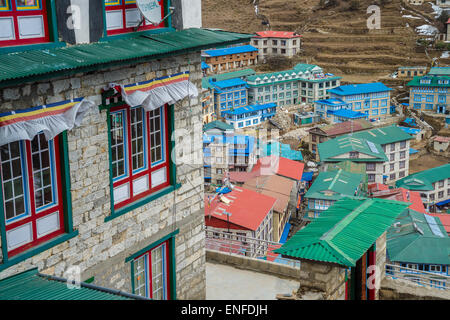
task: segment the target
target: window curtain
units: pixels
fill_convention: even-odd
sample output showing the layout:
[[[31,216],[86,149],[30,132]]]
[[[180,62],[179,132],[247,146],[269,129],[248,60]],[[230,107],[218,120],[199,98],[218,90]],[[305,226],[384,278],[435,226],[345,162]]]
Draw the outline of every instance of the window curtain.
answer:
[[[120,90],[124,101],[131,107],[142,106],[147,111],[152,111],[166,104],[172,104],[185,98],[186,97],[198,97],[198,91],[195,85],[189,81],[189,72],[183,72],[164,77],[158,78],[143,82],[127,85],[119,85],[112,83],[110,87]]]
[[[70,100],[32,108],[23,110],[18,110],[0,114],[0,145],[2,145],[21,140],[32,140],[38,133],[43,132],[47,140],[51,140],[65,130],[70,130],[75,126],[79,126],[85,114],[91,107],[95,105],[94,102],[79,97],[78,99]]]

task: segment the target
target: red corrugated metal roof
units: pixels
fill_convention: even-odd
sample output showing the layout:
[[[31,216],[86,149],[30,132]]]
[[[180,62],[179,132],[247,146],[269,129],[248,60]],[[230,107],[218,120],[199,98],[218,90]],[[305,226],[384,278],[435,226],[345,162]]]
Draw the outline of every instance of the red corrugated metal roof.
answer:
[[[450,142],[450,137],[439,136],[435,136],[433,140],[435,141],[447,143],[448,142]]]
[[[298,38],[303,36],[293,33],[295,32],[279,31],[262,31],[260,32],[256,32],[259,38]]]
[[[229,204],[223,203],[217,196],[210,205],[208,199],[209,198],[205,197],[205,224],[208,226],[219,227],[216,221],[216,219],[239,226],[248,230],[256,230],[268,213],[275,205],[276,199],[272,197],[261,194],[257,192],[239,187],[235,187],[231,192],[223,196],[231,202]],[[225,211],[232,214],[229,217],[222,213]],[[215,219],[208,219],[209,215]],[[221,222],[220,227],[224,227]]]
[[[448,234],[450,235],[450,214],[446,214],[428,213],[427,214],[432,216],[437,217],[441,220],[441,222],[445,229]]]
[[[427,213],[424,207],[424,205],[419,192],[413,191],[408,190],[403,188],[398,188],[394,189],[386,189],[379,191],[372,191],[372,197],[377,198],[393,200],[413,203],[408,207],[415,211],[422,213]],[[385,186],[380,184],[378,185]]]
[[[275,174],[296,180],[300,181],[301,180],[304,168],[304,163],[273,155],[259,158],[252,171],[253,172],[259,172],[260,175],[270,175]]]
[[[387,185],[379,183],[375,183],[373,184],[369,184],[368,187],[368,191],[371,192],[375,192],[384,190],[388,190],[390,188]]]

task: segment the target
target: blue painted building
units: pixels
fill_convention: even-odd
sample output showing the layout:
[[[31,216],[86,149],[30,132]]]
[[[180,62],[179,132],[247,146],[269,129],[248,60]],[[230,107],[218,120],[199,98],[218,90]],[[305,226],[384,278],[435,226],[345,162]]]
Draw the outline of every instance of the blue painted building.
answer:
[[[349,104],[351,110],[361,112],[367,114],[369,120],[378,120],[386,117],[391,113],[390,108],[390,93],[393,89],[386,86],[382,83],[376,83],[354,84],[340,86],[329,90],[330,98],[339,99]]]
[[[434,76],[429,74],[422,77],[414,77],[407,85],[410,90],[410,97],[409,106],[415,110],[432,112],[444,114],[449,110],[449,100],[450,76]]]
[[[245,81],[239,78],[235,78],[219,81],[214,81],[214,79],[209,79],[209,83],[214,90],[214,107],[216,115],[221,115],[223,111],[229,110],[240,107],[248,105],[248,93],[247,86]]]
[[[329,120],[333,123],[338,123],[347,121],[351,120],[362,119],[368,119],[368,114],[361,112],[352,110],[352,104],[337,98],[329,98],[331,99],[318,100],[314,102],[315,113],[318,114],[321,118],[325,118]]]
[[[233,125],[235,129],[239,129],[251,126],[255,126],[271,118],[276,114],[277,106],[275,103],[269,103],[267,104],[246,106],[235,109],[222,112],[222,115],[227,123]]]

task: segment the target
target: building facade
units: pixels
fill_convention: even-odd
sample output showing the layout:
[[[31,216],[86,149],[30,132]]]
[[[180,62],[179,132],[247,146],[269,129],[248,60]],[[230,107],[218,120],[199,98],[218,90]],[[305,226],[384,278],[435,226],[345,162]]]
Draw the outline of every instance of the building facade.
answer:
[[[213,89],[214,99],[214,104],[215,114],[218,116],[222,116],[222,112],[232,109],[242,107],[248,105],[248,94],[246,82],[239,78],[225,80],[216,82],[212,79],[210,79],[210,83]]]
[[[354,133],[352,137],[365,139],[374,143],[381,145],[383,151],[388,159],[388,161],[383,164],[383,180],[381,183],[392,185],[396,181],[405,177],[409,174],[410,142],[413,138],[410,134],[407,133],[397,126],[393,125],[392,126],[382,127]],[[373,182],[370,178],[369,182]]]
[[[274,55],[281,55],[290,58],[296,55],[300,52],[301,44],[301,36],[293,32],[277,31],[262,31],[260,32],[256,32],[256,36],[252,40],[251,44],[258,49],[258,57],[259,61],[264,61],[267,56]]]
[[[409,107],[414,110],[431,112],[444,114],[449,109],[448,105],[450,102],[449,98],[450,76],[433,76],[427,75],[422,77],[415,77],[407,84],[410,93],[409,98]]]
[[[260,103],[258,104],[269,103],[275,103],[280,106],[304,103],[312,104],[316,100],[329,98],[327,91],[340,85],[341,78],[325,72],[319,66],[306,64],[297,64],[293,69],[280,72],[258,74],[247,78],[247,82],[249,89],[249,104]]]
[[[329,90],[330,97],[333,98],[339,99],[350,104],[351,110],[364,113],[368,115],[369,120],[377,120],[386,118],[390,113],[390,91],[393,91],[382,83],[367,83],[365,84],[355,84],[342,86]]]
[[[235,109],[222,112],[222,116],[227,123],[234,126],[235,129],[240,129],[244,128],[258,125],[273,117],[277,111],[277,107],[275,103],[267,103],[269,104],[255,105],[251,105]]]
[[[400,78],[404,79],[405,78],[412,78],[415,76],[423,76],[425,75],[427,71],[427,67],[425,66],[417,66],[407,67],[403,66],[398,68],[398,73],[397,77]]]
[[[246,45],[242,46],[236,46],[227,48],[219,49],[207,50],[203,51],[202,56],[205,62],[209,67],[206,72],[208,75],[216,73],[220,73],[233,71],[247,67],[253,66],[257,64],[257,59],[258,49],[250,45]]]
[[[38,66],[30,63],[30,69],[18,75],[19,68],[3,74],[0,79],[2,100],[0,106],[1,175],[0,224],[0,279],[37,267],[40,273],[61,277],[74,270],[83,282],[89,278],[93,284],[157,299],[205,299],[205,270],[203,201],[193,191],[203,193],[203,168],[175,162],[171,154],[182,156],[171,141],[171,134],[178,129],[193,140],[202,138],[193,129],[193,124],[202,121],[202,109],[196,94],[201,86],[200,48],[248,41],[232,33],[216,33],[196,28],[176,32],[166,19],[157,32],[168,31],[160,34],[150,32],[154,25],[132,34],[113,38],[109,19],[101,30],[105,39],[87,46],[56,44],[52,34],[58,35],[57,24],[49,24],[44,31],[48,39],[34,38],[41,43],[35,47],[12,47],[23,42],[10,43],[0,54],[8,65],[22,65],[28,55],[40,56]],[[49,1],[45,10],[39,12],[44,20],[65,23],[64,17],[52,15],[56,10],[54,1]],[[160,100],[137,102],[136,92],[147,98],[154,93],[154,87],[162,88],[168,95]],[[161,50],[160,44],[170,38],[179,44]],[[192,39],[183,45],[185,50],[182,54],[177,47],[183,43],[182,37]],[[110,9],[101,3],[100,18]],[[201,144],[192,150],[201,154]],[[168,11],[167,2],[163,1],[164,10]],[[124,6],[120,16],[126,18]],[[211,38],[205,42],[205,31]],[[21,14],[13,7],[13,13]]]

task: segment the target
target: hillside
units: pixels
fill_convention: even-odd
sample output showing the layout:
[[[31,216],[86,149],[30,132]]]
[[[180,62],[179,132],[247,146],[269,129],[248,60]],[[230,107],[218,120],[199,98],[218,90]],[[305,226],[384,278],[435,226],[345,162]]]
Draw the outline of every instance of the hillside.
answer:
[[[415,30],[417,26],[428,25],[440,26],[436,23],[431,5],[428,0],[421,6],[408,5],[401,0],[359,0],[359,9],[350,11],[349,6],[352,0],[335,0],[337,5],[327,8],[319,8],[319,0],[229,0],[225,1],[203,0],[203,27],[211,27],[240,32],[254,32],[267,29],[260,21],[269,20],[271,30],[298,31],[303,37],[303,52],[291,63],[302,62],[317,64],[326,70],[343,76],[344,82],[362,82],[382,80],[387,84],[402,89],[405,83],[389,77],[400,66],[425,65],[430,66],[432,57],[438,57],[441,65],[450,64],[450,58],[440,58],[443,52],[428,50],[428,55],[416,45],[417,39],[422,38]],[[366,23],[369,16],[366,12],[368,6],[378,2],[381,8],[381,30],[368,30]],[[259,18],[255,13],[254,2],[258,4]]]

